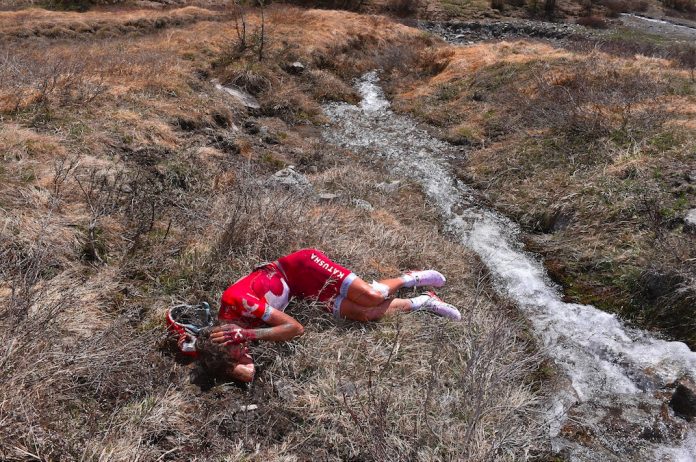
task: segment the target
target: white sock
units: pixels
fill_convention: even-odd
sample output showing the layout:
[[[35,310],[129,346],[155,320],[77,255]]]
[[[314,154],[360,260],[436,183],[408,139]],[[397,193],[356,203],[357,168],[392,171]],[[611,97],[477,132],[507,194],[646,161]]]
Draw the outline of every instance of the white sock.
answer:
[[[401,278],[404,282],[404,287],[409,288],[414,287],[416,283],[416,278],[413,276],[409,274],[405,274],[401,276]]]
[[[421,295],[410,299],[409,300],[411,304],[411,309],[415,311],[421,308],[423,304],[427,302],[430,298],[430,296],[426,295]]]
[[[380,283],[376,281],[372,281],[371,287],[381,294],[386,300],[389,296],[389,288],[387,285]]]

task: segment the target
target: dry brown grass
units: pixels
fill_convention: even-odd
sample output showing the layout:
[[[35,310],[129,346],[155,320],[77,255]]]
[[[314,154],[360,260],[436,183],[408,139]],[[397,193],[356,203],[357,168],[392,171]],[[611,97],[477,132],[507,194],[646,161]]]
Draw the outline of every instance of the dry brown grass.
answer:
[[[36,11],[0,14],[1,32],[17,41],[3,50],[0,75],[11,87],[2,86],[0,136],[0,332],[4,347],[0,355],[0,456],[4,460],[342,460],[442,460],[466,456],[470,460],[523,460],[540,445],[534,372],[540,360],[515,312],[491,294],[485,274],[469,252],[437,235],[437,217],[418,189],[410,184],[390,196],[373,187],[385,176],[380,167],[324,145],[314,125],[320,100],[354,98],[346,79],[379,63],[430,52],[435,42],[419,32],[381,18],[342,13],[279,8],[268,10],[267,58],[259,63],[251,51],[238,52],[234,22],[200,20],[209,13],[192,11],[73,14]],[[216,302],[222,290],[261,260],[272,259],[303,246],[317,246],[367,278],[380,278],[408,268],[434,266],[448,274],[451,283],[441,294],[464,309],[466,321],[456,325],[424,315],[401,316],[370,326],[335,322],[318,307],[297,303],[291,311],[307,325],[307,335],[292,343],[253,347],[261,371],[250,391],[235,387],[175,357],[164,338],[163,312],[176,300]],[[342,193],[339,202],[327,204],[286,191],[259,187],[259,182],[288,162],[309,173],[316,189]],[[269,87],[257,89],[262,109],[254,114],[212,87],[210,78],[230,79],[242,69],[267,79]],[[63,31],[82,21],[112,32],[107,39],[86,31],[22,39],[23,34],[48,21]],[[196,18],[160,31],[145,24],[135,36],[123,25],[129,21],[148,23],[159,15]],[[282,66],[297,59],[309,67],[302,76],[289,76]],[[366,199],[376,207],[371,213],[351,207],[349,198]],[[262,141],[258,126],[262,125],[279,144]],[[424,64],[413,79],[433,71],[431,64]],[[242,405],[257,404],[258,410],[245,412]],[[258,25],[257,17],[249,15],[250,29]]]
[[[106,11],[90,11],[82,13],[49,11],[37,8],[10,12],[1,12],[0,17],[0,37],[5,41],[13,41],[35,37],[58,38],[69,38],[85,40],[98,39],[134,34],[145,34],[168,28],[185,26],[199,21],[222,20],[230,19],[230,12],[218,12],[193,6],[189,6],[164,12],[155,10],[130,10],[114,12]]]

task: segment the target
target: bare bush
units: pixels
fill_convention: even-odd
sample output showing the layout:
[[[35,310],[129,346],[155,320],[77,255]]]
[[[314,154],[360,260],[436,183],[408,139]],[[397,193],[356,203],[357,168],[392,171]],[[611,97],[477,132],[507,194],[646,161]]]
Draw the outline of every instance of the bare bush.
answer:
[[[678,11],[685,12],[696,12],[696,2],[693,0],[662,0],[662,2],[667,8],[671,8]]]
[[[606,0],[601,3],[608,9],[607,15],[608,17],[617,18],[622,13],[629,12],[629,7],[628,3],[624,0]],[[589,24],[583,24],[581,25],[589,26]],[[588,17],[592,15],[589,13]]]
[[[386,10],[392,14],[399,17],[412,17],[417,15],[420,4],[420,0],[389,0],[386,5]]]
[[[614,18],[618,17],[621,13],[634,12],[643,12],[648,10],[650,3],[646,0],[603,0],[599,3],[608,9],[607,16]]]
[[[544,0],[544,11],[547,17],[553,17],[556,11],[556,0]]]
[[[556,14],[556,0],[528,0],[526,3],[526,8],[529,14],[533,16],[537,16],[542,15],[551,18]]]
[[[29,52],[8,48],[0,51],[0,107],[0,111],[13,112],[32,106],[47,106],[51,105],[74,106],[89,104],[105,92],[106,88],[103,78],[99,74],[90,77],[85,71],[85,63],[74,56],[61,56],[51,55],[39,57]]]
[[[634,130],[652,126],[663,117],[659,111],[655,111],[653,106],[648,110],[640,106],[640,102],[649,101],[663,90],[663,84],[653,76],[635,68],[620,71],[602,62],[600,55],[596,55],[577,66],[572,75],[559,78],[552,73],[548,76],[541,73],[536,74],[537,96],[529,101],[528,107],[530,117],[545,126],[555,126],[572,136],[580,136],[587,140],[604,136],[616,130],[629,134]]]
[[[672,55],[676,58],[676,60],[680,65],[689,70],[692,82],[695,81],[696,65],[696,45],[692,44],[683,44],[672,51]]]
[[[295,4],[307,7],[334,9],[340,9],[350,11],[361,11],[364,1],[365,0],[292,0]]]
[[[576,23],[583,26],[592,28],[597,29],[604,29],[608,28],[608,24],[603,18],[596,16],[585,16],[577,19]]]

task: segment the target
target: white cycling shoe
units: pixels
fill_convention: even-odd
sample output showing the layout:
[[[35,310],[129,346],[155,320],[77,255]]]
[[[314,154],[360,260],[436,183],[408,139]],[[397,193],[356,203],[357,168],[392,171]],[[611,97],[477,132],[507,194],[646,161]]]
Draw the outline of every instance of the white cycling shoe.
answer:
[[[459,310],[452,305],[442,301],[434,292],[427,292],[426,294],[429,298],[417,309],[428,311],[442,317],[458,321],[461,321],[461,314]]]
[[[412,280],[406,282],[405,287],[420,287],[424,286],[441,287],[446,283],[446,277],[436,270],[423,270],[421,271],[411,271],[404,274]]]

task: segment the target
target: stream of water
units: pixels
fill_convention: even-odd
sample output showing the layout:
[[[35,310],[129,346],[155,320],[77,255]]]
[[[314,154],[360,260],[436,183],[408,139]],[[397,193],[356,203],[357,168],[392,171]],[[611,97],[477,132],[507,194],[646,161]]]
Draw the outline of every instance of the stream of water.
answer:
[[[554,449],[577,461],[635,460],[640,461],[696,461],[696,439],[684,424],[677,432],[655,416],[669,411],[660,393],[663,388],[682,376],[696,377],[696,355],[683,343],[660,340],[643,331],[627,327],[614,316],[590,306],[563,302],[559,289],[551,282],[538,258],[524,250],[519,238],[520,230],[515,223],[495,212],[477,204],[470,188],[452,174],[447,160],[461,154],[456,148],[433,137],[408,117],[394,113],[378,84],[378,73],[370,72],[357,81],[355,85],[363,98],[359,106],[336,102],[323,108],[333,124],[324,131],[325,138],[331,143],[383,160],[392,170],[393,175],[410,179],[420,184],[431,202],[436,205],[448,233],[476,253],[492,273],[498,290],[514,300],[530,321],[546,352],[568,377],[568,386],[559,390],[548,412],[548,426]],[[591,443],[580,443],[564,434],[563,429],[571,417],[595,433]],[[626,427],[610,432],[604,428],[618,425],[616,421],[607,423],[608,416],[616,416]],[[634,435],[631,431],[635,425],[650,427],[649,436]]]
[[[622,23],[627,26],[637,28],[651,33],[670,36],[676,36],[676,38],[680,38],[696,40],[696,28],[660,19],[656,19],[640,15],[629,13],[622,13],[620,16]]]

